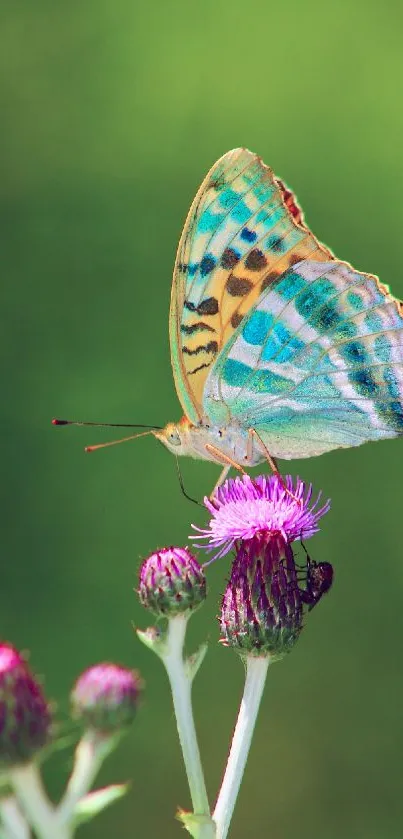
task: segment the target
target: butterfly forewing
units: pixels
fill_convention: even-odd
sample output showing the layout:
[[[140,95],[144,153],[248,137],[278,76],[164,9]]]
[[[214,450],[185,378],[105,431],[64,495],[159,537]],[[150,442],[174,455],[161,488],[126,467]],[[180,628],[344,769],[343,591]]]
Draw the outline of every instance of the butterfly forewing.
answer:
[[[206,379],[218,354],[226,347],[245,316],[267,289],[292,265],[308,258],[320,261],[333,259],[332,253],[317,241],[305,225],[302,213],[293,195],[258,157],[245,149],[236,149],[228,153],[213,166],[200,188],[190,210],[179,245],[173,278],[170,320],[171,357],[178,395],[187,416],[194,423],[204,415],[203,394]]]

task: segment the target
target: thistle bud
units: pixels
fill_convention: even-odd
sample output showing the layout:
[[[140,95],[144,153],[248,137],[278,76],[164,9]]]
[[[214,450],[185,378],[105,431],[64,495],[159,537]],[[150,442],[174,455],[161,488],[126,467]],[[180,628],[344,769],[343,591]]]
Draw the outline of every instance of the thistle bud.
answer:
[[[192,611],[199,607],[206,597],[206,578],[202,568],[194,556],[185,548],[172,547],[162,549],[148,557],[141,566],[138,592],[141,604],[159,616],[173,617],[179,614]]]
[[[223,644],[234,647],[241,655],[269,656],[274,660],[278,660],[291,650],[299,636],[303,625],[303,609],[301,595],[298,585],[296,569],[291,547],[280,534],[268,536],[263,534],[240,544],[232,567],[231,574],[222,602],[220,624]]]
[[[111,734],[130,725],[135,716],[143,684],[138,672],[110,663],[101,663],[87,669],[78,679],[73,689],[71,696],[73,715],[82,719],[87,727],[106,734]]]
[[[52,719],[50,709],[39,683],[34,677],[22,655],[11,645],[6,643],[0,643],[0,764],[14,767],[29,762],[51,739]]]

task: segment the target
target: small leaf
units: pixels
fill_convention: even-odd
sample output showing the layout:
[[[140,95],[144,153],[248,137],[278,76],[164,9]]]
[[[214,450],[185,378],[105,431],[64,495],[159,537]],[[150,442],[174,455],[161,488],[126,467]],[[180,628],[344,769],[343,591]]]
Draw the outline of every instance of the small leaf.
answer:
[[[207,651],[208,647],[207,643],[203,643],[196,652],[187,658],[185,664],[188,677],[192,682],[194,679],[203,661]]]
[[[130,784],[121,784],[117,785],[112,785],[95,791],[88,794],[81,799],[74,810],[74,826],[77,826],[90,820],[99,813],[116,801],[123,797],[129,789]]]
[[[209,824],[211,828],[211,835],[212,837],[216,835],[216,827],[214,821],[210,816],[203,814],[197,814],[179,809],[175,817],[179,820],[194,839],[198,839],[200,832],[200,828]]]
[[[157,627],[148,627],[145,631],[138,629],[135,630],[138,637],[141,642],[160,657],[163,657],[166,650],[166,637],[165,632],[161,632]]]

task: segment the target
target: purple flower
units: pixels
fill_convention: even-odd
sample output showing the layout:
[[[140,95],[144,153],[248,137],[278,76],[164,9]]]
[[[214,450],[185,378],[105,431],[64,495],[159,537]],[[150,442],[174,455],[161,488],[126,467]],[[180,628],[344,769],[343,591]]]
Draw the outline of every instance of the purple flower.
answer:
[[[220,619],[221,640],[224,645],[233,647],[241,656],[270,656],[272,661],[279,660],[291,650],[299,636],[303,626],[303,591],[299,588],[298,574],[291,547],[281,534],[277,533],[269,539],[256,536],[252,539],[240,543],[231,569],[231,573],[222,599]]]
[[[173,617],[182,613],[188,613],[199,607],[206,597],[206,579],[203,569],[193,555],[187,548],[173,547],[167,547],[156,552],[145,559],[140,569],[138,594],[142,605],[149,609],[159,616]]]
[[[7,643],[0,643],[0,763],[15,766],[28,762],[33,758],[38,751],[50,741],[52,733],[52,718],[50,709],[39,683],[32,674],[23,656],[11,645]]]
[[[105,662],[91,667],[84,671],[77,681],[72,692],[71,698],[74,715],[83,719],[88,727],[97,731],[107,733],[116,731],[129,725],[134,718],[143,684],[138,672],[112,663]]]
[[[227,480],[216,492],[212,501],[205,497],[204,503],[212,516],[208,528],[202,529],[192,525],[199,532],[194,538],[207,541],[204,547],[207,551],[219,550],[214,558],[222,557],[234,547],[239,540],[250,540],[257,535],[268,535],[279,534],[289,543],[297,539],[308,538],[318,531],[318,522],[321,516],[328,512],[330,505],[329,500],[319,507],[321,494],[312,502],[312,484],[306,484],[297,477],[295,484],[291,476],[286,476],[284,481],[276,475],[268,476],[260,476],[253,480],[247,475]]]

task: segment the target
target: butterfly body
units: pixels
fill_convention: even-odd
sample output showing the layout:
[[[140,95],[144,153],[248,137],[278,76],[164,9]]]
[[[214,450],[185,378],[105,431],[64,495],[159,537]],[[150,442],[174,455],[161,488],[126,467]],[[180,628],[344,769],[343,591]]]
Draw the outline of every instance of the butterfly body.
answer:
[[[265,460],[265,454],[257,438],[253,437],[250,432],[235,424],[230,424],[221,428],[202,423],[194,425],[184,416],[178,424],[170,423],[162,430],[154,432],[155,436],[176,456],[189,456],[193,458],[206,460],[225,465],[231,461],[236,464],[248,467],[257,465]]]
[[[372,275],[358,272],[318,241],[307,226],[295,196],[257,156],[245,149],[234,149],[217,161],[205,178],[191,206],[178,247],[171,294],[170,327],[171,360],[177,392],[185,417],[177,424],[154,433],[172,452],[216,462],[228,467],[256,465],[269,455],[285,459],[304,458],[370,441],[403,435],[403,305]]]

